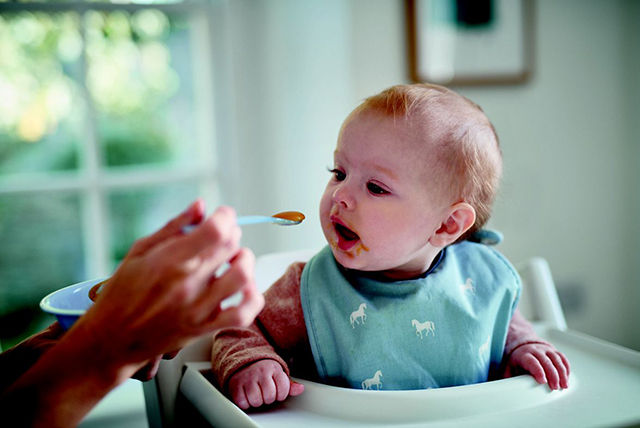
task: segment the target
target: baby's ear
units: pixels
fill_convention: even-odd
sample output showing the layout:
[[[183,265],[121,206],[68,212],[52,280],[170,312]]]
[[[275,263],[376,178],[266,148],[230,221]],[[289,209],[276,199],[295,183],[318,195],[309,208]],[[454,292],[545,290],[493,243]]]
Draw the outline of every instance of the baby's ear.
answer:
[[[454,242],[474,224],[476,217],[475,209],[469,204],[465,202],[460,202],[450,206],[446,219],[431,237],[429,241],[433,246],[442,248]]]

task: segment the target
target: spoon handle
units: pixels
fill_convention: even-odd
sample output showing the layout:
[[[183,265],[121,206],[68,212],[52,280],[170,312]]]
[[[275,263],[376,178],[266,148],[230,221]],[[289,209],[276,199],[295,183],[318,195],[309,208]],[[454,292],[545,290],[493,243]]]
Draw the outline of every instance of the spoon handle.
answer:
[[[276,217],[269,216],[249,215],[246,216],[241,216],[237,218],[237,224],[240,226],[256,224],[265,223],[269,223],[285,225],[296,224],[300,222]]]
[[[245,216],[241,216],[237,217],[237,222],[238,226],[250,225],[264,223],[269,223],[281,225],[295,225],[300,223],[300,221],[291,220],[282,218],[268,216],[252,215]],[[197,225],[189,225],[182,228],[183,233],[188,233],[192,231]]]

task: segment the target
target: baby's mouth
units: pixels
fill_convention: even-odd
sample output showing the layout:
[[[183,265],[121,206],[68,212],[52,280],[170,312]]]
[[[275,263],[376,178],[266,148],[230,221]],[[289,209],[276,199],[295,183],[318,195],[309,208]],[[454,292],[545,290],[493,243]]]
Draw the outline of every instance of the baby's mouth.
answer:
[[[343,250],[348,250],[354,246],[360,238],[357,234],[345,226],[338,223],[334,223],[335,230],[338,236],[338,247]]]

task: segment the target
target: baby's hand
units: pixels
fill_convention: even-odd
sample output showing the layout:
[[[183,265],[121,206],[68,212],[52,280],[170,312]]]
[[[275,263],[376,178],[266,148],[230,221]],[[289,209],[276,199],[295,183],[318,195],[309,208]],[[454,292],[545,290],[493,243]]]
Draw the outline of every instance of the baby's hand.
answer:
[[[552,390],[568,388],[568,382],[570,371],[570,365],[566,357],[552,346],[548,344],[536,343],[530,343],[517,347],[511,354],[504,373],[504,378],[509,377],[524,373],[528,373],[532,375],[538,383],[542,384],[547,383]]]
[[[235,373],[229,380],[229,392],[232,399],[239,407],[246,410],[250,407],[258,407],[264,404],[270,404],[276,401],[283,401],[289,396],[296,396],[302,393],[304,389],[303,385],[290,380],[280,364],[273,360],[267,359],[258,361]]]

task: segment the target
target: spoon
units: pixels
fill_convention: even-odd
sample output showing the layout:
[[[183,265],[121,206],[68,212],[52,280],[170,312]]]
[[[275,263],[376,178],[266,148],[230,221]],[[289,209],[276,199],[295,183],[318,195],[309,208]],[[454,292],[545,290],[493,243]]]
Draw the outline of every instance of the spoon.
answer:
[[[286,226],[300,224],[305,218],[304,214],[296,211],[285,211],[269,216],[254,215],[240,216],[237,219],[238,226],[253,225],[253,224],[268,223]],[[190,225],[183,227],[182,231],[187,233],[194,229],[197,225]]]
[[[238,226],[263,223],[269,223],[281,225],[296,225],[301,223],[305,218],[304,214],[296,211],[285,211],[269,216],[257,216],[259,215],[242,216],[238,217],[237,222]]]
[[[269,216],[251,215],[238,217],[237,222],[238,226],[251,225],[253,224],[268,223],[287,226],[300,224],[305,218],[304,214],[296,211],[285,211]],[[101,288],[106,283],[107,279],[94,285],[89,291],[89,298],[94,301]],[[194,229],[197,225],[191,225],[183,227],[182,232],[187,233]]]

